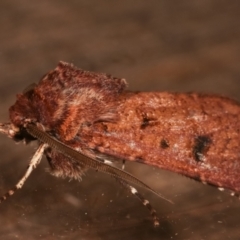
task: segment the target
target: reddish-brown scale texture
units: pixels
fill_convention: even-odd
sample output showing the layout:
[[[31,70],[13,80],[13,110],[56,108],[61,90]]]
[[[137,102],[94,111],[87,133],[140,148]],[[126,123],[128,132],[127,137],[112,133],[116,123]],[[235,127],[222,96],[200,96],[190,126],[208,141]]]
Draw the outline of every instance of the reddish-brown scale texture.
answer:
[[[25,122],[36,122],[41,124],[45,130],[63,142],[92,157],[102,156],[119,158],[131,161],[137,161],[179,173],[184,175],[220,187],[227,188],[236,192],[240,192],[240,107],[238,103],[227,98],[211,95],[204,95],[193,93],[185,94],[161,92],[141,92],[137,93],[124,91],[126,84],[124,80],[111,77],[104,74],[97,74],[83,71],[61,61],[56,69],[45,76],[38,85],[24,94],[18,95],[18,100],[10,109],[11,121],[17,126],[23,126]],[[58,160],[53,154],[53,162]]]
[[[40,80],[39,84],[26,92],[22,94],[17,94],[17,103],[10,108],[10,118],[16,126],[20,126],[28,119],[32,122],[37,122],[42,124],[46,131],[53,131],[53,133],[57,134],[60,140],[64,141],[73,139],[79,131],[82,124],[89,124],[98,121],[114,121],[115,111],[115,101],[120,93],[124,90],[126,83],[124,79],[120,79],[104,74],[98,74],[75,68],[73,65],[60,62],[56,69],[47,74]]]
[[[111,123],[103,122],[94,124],[90,126],[85,126],[79,135],[84,140],[86,145],[108,155],[114,156],[133,161],[139,161],[165,169],[180,173],[186,176],[206,182],[220,187],[224,187],[236,191],[240,191],[240,154],[239,150],[240,136],[240,106],[234,101],[222,97],[193,94],[155,93],[134,93],[130,94],[123,94],[119,100],[117,107],[119,120],[115,123]]]

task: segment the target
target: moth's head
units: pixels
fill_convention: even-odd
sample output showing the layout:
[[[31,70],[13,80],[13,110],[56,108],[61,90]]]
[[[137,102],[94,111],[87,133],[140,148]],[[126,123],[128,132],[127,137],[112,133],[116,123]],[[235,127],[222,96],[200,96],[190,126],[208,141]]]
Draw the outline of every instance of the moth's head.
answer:
[[[31,85],[31,88],[29,88],[22,93],[17,95],[17,99],[14,105],[11,106],[9,110],[10,118],[10,119],[12,123],[15,127],[21,129],[29,123],[33,123],[37,121],[37,115],[38,111],[37,110],[35,105],[34,107],[34,101],[35,97],[34,86],[36,85]]]
[[[36,140],[36,138],[32,137],[26,130],[26,128],[22,127],[18,127],[11,123],[0,123],[0,133],[2,133],[13,139],[16,142],[25,141],[23,142],[27,143],[31,141]]]
[[[116,103],[120,94],[125,90],[127,84],[124,79],[116,78],[106,74],[89,72],[79,69],[68,63],[60,62],[56,68],[42,77],[38,84],[32,86],[22,93],[17,95],[17,99],[14,105],[9,109],[11,122],[16,126],[20,128],[24,127],[28,123],[41,123],[47,131],[51,131],[56,133],[56,135],[60,135],[62,139],[68,140],[73,139],[82,125],[91,124],[98,121],[115,121],[117,117],[116,108]]]

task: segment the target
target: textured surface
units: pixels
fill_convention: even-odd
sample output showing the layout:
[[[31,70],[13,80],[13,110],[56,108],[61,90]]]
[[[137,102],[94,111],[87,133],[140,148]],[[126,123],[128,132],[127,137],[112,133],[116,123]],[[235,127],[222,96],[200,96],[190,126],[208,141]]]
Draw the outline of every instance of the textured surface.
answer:
[[[1,1],[0,8],[1,35],[0,40],[0,68],[1,74],[0,87],[1,121],[8,121],[8,109],[15,101],[16,95],[33,82],[37,82],[44,73],[54,68],[59,60],[71,62],[85,70],[109,73],[120,78],[127,78],[130,90],[173,91],[196,91],[208,93],[219,93],[239,100],[240,58],[239,1],[182,1],[178,4],[167,1],[132,1],[122,1],[117,3],[110,1],[102,1],[101,5],[91,1],[40,1],[33,3],[11,1]],[[122,189],[111,179],[99,173],[89,172],[82,182],[62,180],[53,177],[45,172],[47,164],[43,161],[30,178],[22,190],[0,206],[1,215],[0,220],[1,227],[0,236],[4,239],[42,239],[75,239],[79,237],[85,239],[160,239],[239,239],[239,201],[228,194],[190,180],[183,177],[140,164],[127,164],[127,169],[176,203],[172,206],[147,193],[146,196],[157,209],[162,225],[157,231],[153,229],[147,211],[132,197]],[[34,151],[34,146],[17,145],[5,137],[1,136],[0,190],[3,193],[16,183],[25,170],[28,162]]]
[[[10,119],[13,124],[21,129],[26,126],[29,122],[39,124],[42,129],[67,145],[92,158],[97,158],[94,152],[105,154],[104,159],[119,158],[120,164],[122,160],[139,162],[175,172],[218,187],[240,192],[240,160],[239,156],[240,142],[240,105],[236,101],[215,95],[208,95],[192,93],[142,92],[123,91],[127,84],[125,80],[102,74],[84,71],[68,63],[60,62],[56,68],[45,75],[35,87],[22,94],[18,95],[16,103],[10,109]],[[52,154],[49,148],[48,157],[56,176],[66,176],[77,179],[80,173],[75,170],[81,168],[74,162],[57,153]],[[100,170],[97,166],[96,170]]]
[[[228,99],[194,94],[148,93],[141,92],[136,94],[119,96],[125,99],[119,101],[119,107],[116,106],[116,112],[119,113],[119,119],[115,122],[102,122],[87,126],[79,134],[79,138],[90,147],[97,149],[101,152],[115,156],[156,166],[164,169],[171,170],[220,187],[224,187],[239,192],[240,190],[240,161],[239,157],[240,139],[239,128],[240,130],[240,106],[235,102]]]

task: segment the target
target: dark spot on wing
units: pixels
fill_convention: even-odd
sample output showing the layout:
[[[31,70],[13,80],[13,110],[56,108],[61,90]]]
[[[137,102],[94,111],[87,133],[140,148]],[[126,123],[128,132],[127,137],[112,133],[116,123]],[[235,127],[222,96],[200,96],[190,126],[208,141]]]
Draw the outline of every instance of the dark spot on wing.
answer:
[[[141,127],[141,129],[144,129],[149,125],[150,119],[145,116],[144,116],[142,120]]]
[[[162,139],[160,142],[160,147],[163,149],[165,149],[169,147],[169,144],[167,140],[166,139]]]
[[[193,149],[192,151],[194,158],[197,162],[204,161],[204,156],[207,152],[212,142],[211,138],[209,136],[205,135],[200,135],[195,138],[194,143]]]
[[[153,126],[157,124],[158,124],[158,122],[156,118],[150,117],[148,117],[145,113],[142,117],[142,122],[140,128],[143,129],[144,129],[149,126]]]

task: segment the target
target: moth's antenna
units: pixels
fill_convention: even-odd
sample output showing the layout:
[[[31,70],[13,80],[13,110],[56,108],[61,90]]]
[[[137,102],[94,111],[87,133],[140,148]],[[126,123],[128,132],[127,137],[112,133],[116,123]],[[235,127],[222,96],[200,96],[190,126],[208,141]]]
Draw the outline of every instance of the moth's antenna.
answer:
[[[88,167],[108,174],[112,176],[113,177],[118,178],[131,183],[136,184],[147,189],[155,194],[161,198],[171,203],[173,203],[173,202],[155,191],[143,182],[132,175],[115,167],[106,164],[100,161],[91,158],[62,143],[45,132],[41,130],[36,126],[32,124],[28,124],[26,127],[27,132],[34,137],[35,137],[42,142],[47,144],[51,147],[56,149],[65,155],[80,162],[84,165]]]
[[[31,173],[37,166],[40,162],[44,152],[44,150],[47,145],[48,144],[42,143],[38,148],[31,160],[24,175],[23,176],[14,187],[7,192],[4,196],[0,197],[0,203],[5,200],[9,197],[14,194],[16,190],[21,189],[27,179],[30,175]]]

